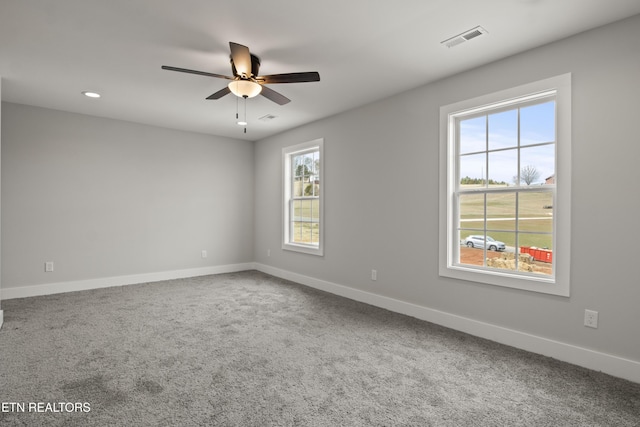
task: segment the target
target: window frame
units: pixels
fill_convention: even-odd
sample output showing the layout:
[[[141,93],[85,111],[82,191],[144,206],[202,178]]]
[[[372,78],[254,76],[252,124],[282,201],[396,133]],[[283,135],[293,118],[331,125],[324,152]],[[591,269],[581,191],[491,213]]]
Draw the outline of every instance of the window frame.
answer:
[[[314,140],[292,146],[284,147],[282,151],[283,193],[282,249],[291,251],[320,256],[324,256],[324,195],[325,191],[324,186],[324,141],[322,137]],[[320,191],[317,197],[311,196],[319,201],[318,215],[319,213],[319,229],[318,244],[310,244],[292,241],[292,234],[290,225],[291,219],[291,204],[293,199],[292,180],[294,176],[292,160],[294,156],[315,151],[319,152],[319,161],[317,173],[320,178]],[[304,199],[311,199],[305,195]]]
[[[568,297],[570,293],[571,163],[571,73],[561,75],[447,105],[440,108],[440,153],[439,238],[439,276],[486,284]],[[555,173],[553,207],[554,222],[553,229],[553,246],[554,270],[551,276],[506,270],[491,269],[457,263],[460,244],[458,236],[459,216],[456,199],[458,180],[458,156],[456,119],[485,113],[489,114],[518,106],[543,95],[555,92],[556,110]],[[532,191],[521,187],[518,191]]]

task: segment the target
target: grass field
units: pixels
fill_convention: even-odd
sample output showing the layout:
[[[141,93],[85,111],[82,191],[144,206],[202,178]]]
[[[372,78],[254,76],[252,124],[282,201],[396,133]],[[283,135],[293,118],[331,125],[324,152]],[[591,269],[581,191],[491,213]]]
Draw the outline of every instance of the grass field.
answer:
[[[293,242],[300,243],[319,243],[319,223],[295,222],[293,224]]]
[[[293,208],[292,237],[294,242],[303,243],[319,243],[319,234],[320,206],[318,198],[309,198],[311,199],[297,200],[293,201]]]
[[[487,228],[487,234],[497,240],[503,241],[507,246],[516,246],[516,225],[518,233],[518,246],[533,246],[552,249],[553,245],[552,235],[553,229],[553,222],[552,207],[553,203],[552,192],[522,192],[517,196],[515,192],[504,192],[487,195],[486,206]],[[462,240],[471,234],[484,234],[484,228],[485,198],[484,194],[463,194],[460,198],[460,239]],[[516,212],[520,220],[516,222]],[[516,210],[516,196],[518,200]]]

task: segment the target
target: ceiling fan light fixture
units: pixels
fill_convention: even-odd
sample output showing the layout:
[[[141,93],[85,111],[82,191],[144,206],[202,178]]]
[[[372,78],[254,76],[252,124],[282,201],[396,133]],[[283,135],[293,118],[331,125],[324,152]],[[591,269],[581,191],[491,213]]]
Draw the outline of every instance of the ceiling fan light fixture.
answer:
[[[228,87],[231,92],[235,95],[239,97],[243,97],[250,98],[257,96],[262,90],[262,86],[259,84],[249,80],[236,80],[229,83]]]

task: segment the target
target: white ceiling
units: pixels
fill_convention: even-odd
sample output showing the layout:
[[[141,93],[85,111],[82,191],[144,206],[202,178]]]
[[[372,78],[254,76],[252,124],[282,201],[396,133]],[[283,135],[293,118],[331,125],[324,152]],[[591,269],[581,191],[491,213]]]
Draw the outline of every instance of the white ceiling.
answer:
[[[322,0],[313,2],[301,0],[0,0],[0,71],[3,100],[18,103],[249,140],[257,140],[312,121],[338,113],[549,42],[640,13],[640,0]],[[318,70],[321,82],[270,85],[293,101],[282,107],[260,96],[247,101],[248,133],[235,123],[237,98],[230,94],[217,101],[204,99],[227,84],[226,80],[162,70],[161,64],[227,75],[231,75],[228,41],[247,45],[262,61],[260,75]],[[479,25],[489,33],[449,49],[439,42]],[[94,101],[81,95],[84,90],[99,91],[103,98]],[[269,122],[256,120],[268,113],[277,117]]]

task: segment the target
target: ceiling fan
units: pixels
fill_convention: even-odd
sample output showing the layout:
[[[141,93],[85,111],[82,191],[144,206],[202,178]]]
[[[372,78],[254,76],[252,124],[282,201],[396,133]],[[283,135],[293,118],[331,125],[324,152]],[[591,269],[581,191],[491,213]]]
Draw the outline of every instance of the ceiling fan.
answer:
[[[163,65],[162,69],[232,80],[228,85],[205,99],[219,99],[231,92],[239,97],[250,98],[259,94],[280,105],[286,104],[291,101],[287,97],[264,85],[271,84],[313,82],[320,81],[319,72],[300,72],[259,76],[260,58],[250,53],[248,47],[233,42],[229,42],[231,54],[230,59],[233,77],[217,74]]]

